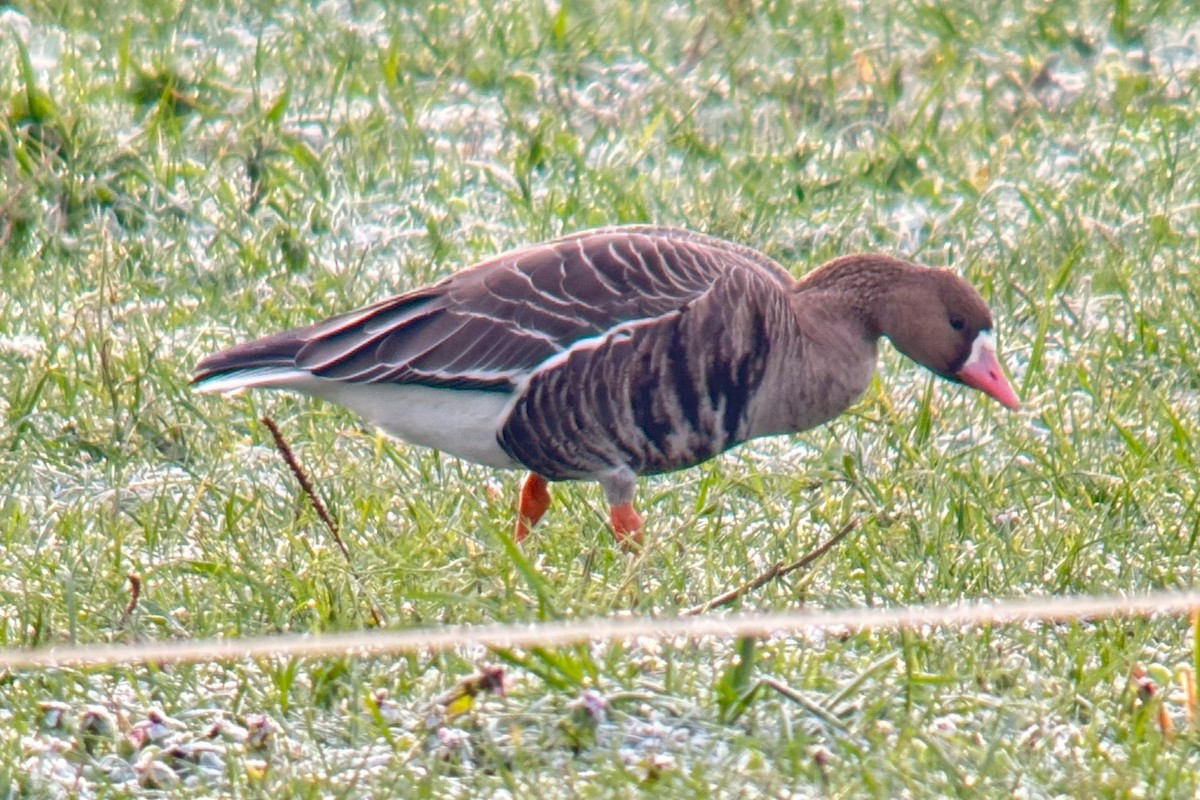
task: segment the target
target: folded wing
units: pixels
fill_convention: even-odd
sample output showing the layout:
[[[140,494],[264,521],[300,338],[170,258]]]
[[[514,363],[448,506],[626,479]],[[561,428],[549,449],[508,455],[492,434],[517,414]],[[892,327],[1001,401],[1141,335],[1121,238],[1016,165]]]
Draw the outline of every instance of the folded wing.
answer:
[[[506,254],[450,276],[441,282],[310,326],[239,345],[206,358],[198,365],[194,380],[207,388],[289,383],[289,376],[311,376],[351,383],[399,383],[451,388],[511,391],[532,373],[582,340],[603,336],[628,325],[664,317],[702,296],[721,274],[736,269],[752,270],[784,285],[792,280],[781,267],[752,250],[691,232],[647,227],[622,227],[588,232]]]

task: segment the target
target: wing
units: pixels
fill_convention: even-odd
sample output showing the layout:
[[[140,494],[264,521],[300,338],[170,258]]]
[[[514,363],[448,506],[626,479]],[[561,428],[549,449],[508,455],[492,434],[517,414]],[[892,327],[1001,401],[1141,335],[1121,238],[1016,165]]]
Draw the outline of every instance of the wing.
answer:
[[[408,383],[455,388],[511,391],[536,370],[582,341],[671,314],[703,295],[718,277],[732,270],[750,270],[784,286],[794,282],[784,269],[757,251],[707,236],[679,230],[638,226],[602,229],[507,253],[452,275],[441,282],[308,327],[241,345],[201,361],[195,380],[256,369],[295,369],[327,379],[355,383]]]

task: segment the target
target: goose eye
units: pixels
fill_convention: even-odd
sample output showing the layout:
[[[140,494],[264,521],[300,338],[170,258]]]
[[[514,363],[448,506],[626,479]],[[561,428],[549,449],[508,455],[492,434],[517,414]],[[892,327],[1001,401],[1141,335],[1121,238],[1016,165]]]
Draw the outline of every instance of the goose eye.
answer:
[[[957,331],[962,331],[965,327],[965,322],[963,318],[955,316],[949,318],[949,323],[952,328]]]

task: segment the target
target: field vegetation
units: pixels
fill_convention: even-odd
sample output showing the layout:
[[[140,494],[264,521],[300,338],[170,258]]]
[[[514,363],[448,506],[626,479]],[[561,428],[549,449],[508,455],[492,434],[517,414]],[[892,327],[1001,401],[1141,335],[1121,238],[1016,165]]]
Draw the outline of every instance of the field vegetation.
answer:
[[[391,629],[679,612],[805,553],[851,522],[855,530],[812,566],[748,592],[732,609],[855,608],[1194,587],[1200,505],[1200,14],[1192,3],[924,0],[885,2],[567,2],[51,2],[0,7],[0,646],[6,648],[366,629],[377,611]],[[1200,789],[1194,690],[1200,650],[1188,619],[1165,617],[682,642],[604,641],[572,647],[32,670],[0,674],[0,797],[223,796],[253,797],[1193,797]],[[636,221],[691,227],[759,247],[799,275],[836,254],[875,249],[958,271],[980,288],[996,314],[1001,348],[1026,407],[1017,413],[933,378],[885,347],[879,379],[851,412],[819,431],[746,445],[700,468],[643,482],[648,547],[632,556],[614,545],[596,486],[556,485],[554,508],[519,550],[510,541],[516,478],[389,440],[339,408],[286,395],[196,396],[187,381],[197,358],[236,341],[316,320],[422,284],[510,247],[600,225]],[[276,450],[261,417],[273,418],[337,521],[350,558],[343,556]]]

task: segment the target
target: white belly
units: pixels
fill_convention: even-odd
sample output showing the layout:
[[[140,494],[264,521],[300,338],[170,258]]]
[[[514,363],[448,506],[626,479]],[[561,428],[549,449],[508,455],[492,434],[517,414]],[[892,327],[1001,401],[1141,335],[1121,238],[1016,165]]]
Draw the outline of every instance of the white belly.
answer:
[[[520,466],[498,445],[497,432],[506,415],[511,397],[508,393],[471,390],[451,390],[412,385],[351,384],[321,380],[325,385],[316,391],[306,386],[305,392],[339,404],[362,416],[388,433],[408,442],[432,448],[476,463],[503,468]]]
[[[390,434],[411,443],[428,447],[474,462],[495,467],[508,468],[520,466],[498,444],[497,433],[507,414],[512,395],[504,392],[440,389],[416,385],[376,384],[356,384],[322,379],[300,370],[281,368],[263,368],[230,375],[201,384],[200,391],[226,392],[255,387],[289,389],[336,403],[358,414]]]

